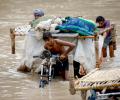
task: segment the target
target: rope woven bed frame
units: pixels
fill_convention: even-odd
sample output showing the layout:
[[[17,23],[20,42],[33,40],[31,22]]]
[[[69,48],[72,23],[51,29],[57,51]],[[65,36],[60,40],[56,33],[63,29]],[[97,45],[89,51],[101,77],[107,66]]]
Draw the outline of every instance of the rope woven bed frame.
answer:
[[[12,54],[15,54],[15,37],[18,36],[25,36],[26,35],[26,31],[27,33],[30,28],[30,26],[28,25],[22,25],[24,26],[19,26],[14,28],[10,28],[10,34],[11,42],[11,46]],[[64,34],[60,33],[62,34],[52,34],[54,38],[55,37],[68,37],[80,39],[85,38],[83,39],[87,38],[91,38],[96,39],[97,38],[97,34],[93,36],[78,36],[78,34],[68,34],[70,33],[66,34],[68,33]]]
[[[110,88],[108,87],[113,87],[120,86],[120,73],[119,75],[120,71],[120,68],[116,67],[118,68],[109,68],[95,69],[86,75],[79,79],[75,80],[71,80],[70,85],[70,90],[71,94],[75,94],[76,91],[82,90],[97,89],[104,89],[105,87]]]

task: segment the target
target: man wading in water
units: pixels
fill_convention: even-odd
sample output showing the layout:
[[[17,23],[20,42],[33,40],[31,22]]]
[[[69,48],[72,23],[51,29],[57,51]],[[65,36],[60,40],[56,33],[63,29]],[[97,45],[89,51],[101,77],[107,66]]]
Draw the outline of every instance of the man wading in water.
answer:
[[[69,68],[68,55],[73,49],[75,46],[76,45],[70,42],[65,41],[58,39],[54,39],[51,34],[50,32],[46,32],[44,33],[43,34],[43,39],[45,42],[45,46],[44,44],[45,49],[49,50],[51,53],[55,55],[56,54],[57,56],[57,53],[60,57],[60,62],[61,60],[60,64],[59,61],[56,65],[55,70],[55,74],[61,73],[60,74],[64,80],[68,80],[68,72]],[[68,47],[66,50],[65,47]]]
[[[36,9],[33,11],[34,19],[29,23],[31,26],[31,30],[30,28],[29,32],[33,32],[31,31],[35,32],[35,28],[39,23],[41,21],[41,17],[44,16],[44,12],[43,9],[39,8],[40,9]],[[24,63],[24,65],[20,65],[20,67],[16,69],[18,70],[16,71],[26,72],[30,72],[31,71],[31,67],[30,69],[28,65],[27,67]]]

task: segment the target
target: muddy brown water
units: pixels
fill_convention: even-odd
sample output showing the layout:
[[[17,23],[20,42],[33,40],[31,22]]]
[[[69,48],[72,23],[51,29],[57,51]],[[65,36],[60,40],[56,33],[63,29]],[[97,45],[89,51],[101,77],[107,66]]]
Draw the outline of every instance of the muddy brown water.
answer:
[[[17,72],[16,69],[19,65],[20,60],[22,56],[23,40],[24,37],[17,37],[16,50],[16,54],[11,54],[9,31],[9,27],[14,27],[19,25],[23,25],[29,22],[33,18],[32,13],[33,9],[41,7],[45,10],[45,15],[44,20],[50,17],[55,16],[64,16],[62,17],[69,16],[82,16],[90,19],[95,20],[96,16],[101,15],[105,16],[108,19],[112,22],[116,24],[117,24],[117,35],[118,33],[117,40],[117,50],[115,53],[116,57],[113,60],[115,61],[111,63],[114,66],[118,66],[119,68],[120,62],[120,56],[119,58],[120,50],[119,52],[120,46],[120,39],[119,41],[120,34],[119,36],[120,30],[120,0],[25,0],[0,0],[0,100],[74,100],[81,100],[79,92],[78,91],[76,95],[70,95],[69,90],[68,82],[64,82],[60,80],[54,80],[47,86],[43,89],[38,88],[39,82],[39,81],[37,77],[33,77],[29,74],[25,74]]]

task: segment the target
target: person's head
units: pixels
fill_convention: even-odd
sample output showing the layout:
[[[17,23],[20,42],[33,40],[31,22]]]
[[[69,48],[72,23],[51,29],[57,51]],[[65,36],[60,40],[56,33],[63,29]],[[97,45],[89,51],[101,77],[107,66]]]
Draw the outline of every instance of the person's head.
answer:
[[[39,8],[40,9],[35,9],[33,12],[35,19],[39,18],[40,17],[44,16],[44,12],[43,9]]]
[[[43,39],[45,42],[45,48],[47,46],[46,50],[47,49],[50,50],[51,52],[54,44],[54,42],[52,36],[50,32],[44,32],[43,35]]]
[[[103,27],[104,26],[105,18],[102,16],[98,16],[96,19],[96,23],[100,24],[99,25],[99,27]]]
[[[51,32],[44,32],[43,35],[43,40],[46,41],[50,41],[48,40],[52,39],[52,35]]]

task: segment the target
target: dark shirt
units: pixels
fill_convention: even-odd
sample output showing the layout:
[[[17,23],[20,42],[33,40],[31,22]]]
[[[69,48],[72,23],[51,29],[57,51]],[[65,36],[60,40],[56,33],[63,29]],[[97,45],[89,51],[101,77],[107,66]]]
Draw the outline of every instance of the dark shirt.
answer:
[[[111,34],[110,32],[107,32],[106,38],[105,38],[103,46],[104,47],[106,48],[108,44],[109,46],[109,42],[110,43],[112,39]],[[110,21],[109,20],[105,20],[103,28],[109,28],[110,26]]]
[[[110,26],[110,21],[108,20],[107,19],[104,23],[104,28],[109,28]],[[106,37],[109,37],[111,33],[109,32],[108,32]]]
[[[110,27],[110,21],[108,20],[107,19],[104,23],[104,28],[106,28]]]

